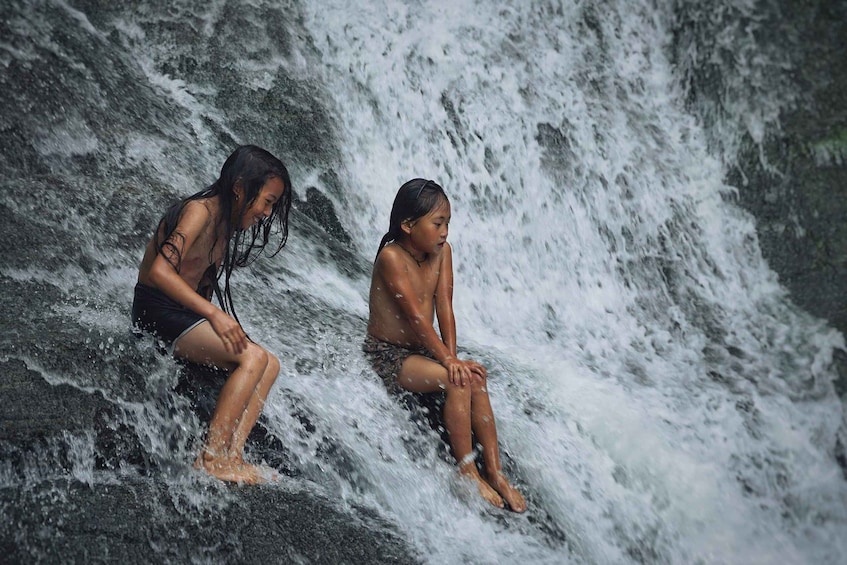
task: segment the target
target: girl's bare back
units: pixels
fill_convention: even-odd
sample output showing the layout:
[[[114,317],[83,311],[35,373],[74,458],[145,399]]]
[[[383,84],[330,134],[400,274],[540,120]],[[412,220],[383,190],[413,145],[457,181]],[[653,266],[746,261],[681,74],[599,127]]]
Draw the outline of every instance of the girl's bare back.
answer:
[[[218,267],[222,258],[226,241],[222,234],[216,232],[220,229],[216,220],[219,206],[215,198],[187,202],[175,231],[163,246],[164,257],[178,267],[178,275],[193,289],[198,289],[203,278],[210,266]],[[153,237],[148,244],[140,267],[138,281],[149,286],[156,286],[150,279],[150,273],[156,258],[160,256]],[[210,252],[215,244],[214,253]]]

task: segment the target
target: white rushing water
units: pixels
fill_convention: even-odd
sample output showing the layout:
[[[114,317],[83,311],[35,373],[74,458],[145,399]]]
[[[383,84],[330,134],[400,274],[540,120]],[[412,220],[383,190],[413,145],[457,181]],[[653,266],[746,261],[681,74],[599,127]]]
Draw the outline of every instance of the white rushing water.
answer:
[[[223,78],[238,73],[245,90],[267,96],[279,68],[312,84],[329,111],[340,160],[315,164],[298,155],[283,155],[298,189],[314,185],[332,199],[360,266],[369,269],[399,185],[418,175],[439,181],[451,199],[456,290],[454,298],[460,346],[490,368],[490,390],[507,471],[528,497],[530,510],[522,516],[490,511],[461,480],[433,434],[425,434],[384,390],[358,349],[367,318],[368,278],[336,264],[302,225],[295,225],[285,252],[236,275],[238,313],[252,338],[280,356],[283,368],[265,410],[265,426],[290,449],[298,475],[282,487],[320,491],[346,504],[373,508],[396,527],[426,563],[836,563],[847,551],[847,488],[833,451],[844,416],[833,386],[832,351],[845,346],[841,335],[795,308],[761,256],[752,218],[733,203],[736,188],[724,185],[725,168],[742,129],[761,133],[793,93],[781,82],[760,105],[714,130],[733,138],[716,146],[683,104],[682,78],[668,61],[674,3],[620,0],[568,2],[367,2],[352,8],[347,2],[330,0],[291,4],[290,49],[283,57],[274,38],[243,33],[251,48],[240,65],[224,66]],[[161,60],[213,56],[201,49],[230,19],[229,3],[178,2],[172,10],[147,9],[94,22],[62,2],[53,2],[97,42],[103,37],[126,49],[139,75],[177,116],[121,137],[119,167],[144,169],[176,194],[193,193],[221,164],[213,140],[238,135],[238,119],[216,105],[219,83],[193,84]],[[127,398],[112,362],[126,354],[122,341],[106,347],[90,382],[73,381],[30,359],[27,364],[50,381],[99,391],[124,409],[155,461],[190,460],[198,431],[180,400],[167,399],[175,366],[160,358],[142,389],[154,398]],[[96,278],[74,265],[57,274],[48,266],[3,270],[14,281],[47,282],[99,306],[81,322],[95,335],[123,334],[138,257],[103,245],[96,219],[78,218],[79,229],[94,239],[85,255],[115,266]],[[34,143],[38,152],[57,159],[107,148],[72,114]],[[86,435],[70,438],[74,478],[87,484],[106,479],[93,476],[94,441]],[[177,472],[172,495],[191,507],[215,506],[224,490],[198,486]],[[256,0],[239,4],[239,25],[255,24],[280,2]],[[158,21],[186,23],[196,37],[164,41],[150,31]],[[734,96],[747,91],[742,81],[762,76],[752,55],[740,76],[724,76]],[[715,2],[716,14],[753,13],[756,6]],[[70,317],[85,314],[77,302],[55,307]],[[324,166],[335,169],[341,188],[325,184]],[[15,482],[6,464],[0,470],[5,487]],[[27,488],[51,473],[34,471]],[[35,17],[14,23],[37,29]],[[739,52],[753,53],[755,45],[739,44]]]
[[[394,193],[403,181],[419,175],[442,183],[454,204],[450,236],[457,266],[456,306],[460,340],[495,368],[491,387],[501,440],[536,514],[546,513],[568,541],[557,544],[525,518],[497,521],[459,501],[447,487],[450,473],[440,466],[423,469],[402,457],[385,462],[384,452],[401,453],[402,421],[376,390],[345,384],[321,389],[328,406],[353,395],[342,415],[334,407],[322,416],[327,422],[356,422],[356,433],[334,431],[353,450],[371,483],[366,494],[401,524],[431,562],[566,561],[834,562],[844,550],[846,485],[832,454],[842,414],[828,365],[833,347],[844,346],[839,335],[794,309],[759,253],[752,219],[731,203],[734,188],[723,185],[722,156],[710,154],[696,120],[683,109],[675,75],[667,59],[669,7],[650,2],[494,3],[464,1],[419,3],[375,2],[351,11],[343,2],[307,4],[305,25],[319,52],[318,73],[331,96],[344,159],[343,194],[336,196],[342,221],[369,260],[385,228]],[[778,91],[760,107],[778,106]],[[366,303],[354,300],[355,312],[364,314]]]

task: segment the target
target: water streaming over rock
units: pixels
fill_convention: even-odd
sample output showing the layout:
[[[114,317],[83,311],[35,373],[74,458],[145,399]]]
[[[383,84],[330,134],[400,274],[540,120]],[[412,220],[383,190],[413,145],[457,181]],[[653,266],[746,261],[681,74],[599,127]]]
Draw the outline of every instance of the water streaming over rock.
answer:
[[[100,2],[20,1],[1,7],[2,161],[2,348],[0,362],[23,393],[3,409],[11,430],[0,436],[1,545],[23,560],[110,554],[153,559],[250,560],[258,553],[291,562],[412,560],[431,563],[836,562],[847,549],[847,487],[836,457],[845,416],[834,388],[833,350],[844,347],[843,336],[793,306],[760,254],[752,219],[733,203],[736,189],[723,180],[740,132],[772,128],[780,106],[798,100],[788,81],[767,78],[791,56],[775,52],[756,58],[752,37],[726,31],[711,43],[704,40],[735,16],[756,19],[753,3],[714,3],[711,19],[685,2],[372,2],[352,9],[346,2],[140,2],[131,8]],[[283,369],[248,450],[287,473],[285,484],[254,489],[219,486],[189,471],[210,397],[185,393],[180,367],[128,333],[129,302],[143,245],[167,203],[210,182],[235,143],[264,145],[288,163],[298,196],[289,244],[283,252],[239,273],[234,283],[239,314],[252,338],[280,356]],[[531,510],[523,517],[491,511],[459,480],[436,434],[386,393],[358,350],[366,322],[369,269],[398,186],[416,175],[438,180],[451,198],[458,329],[462,348],[487,366],[506,470],[527,494]],[[750,108],[718,115],[685,104],[706,51],[718,45],[746,55],[733,69],[711,58],[727,92],[724,108]],[[61,411],[31,399],[62,398]],[[310,527],[329,531],[326,538],[308,538]]]

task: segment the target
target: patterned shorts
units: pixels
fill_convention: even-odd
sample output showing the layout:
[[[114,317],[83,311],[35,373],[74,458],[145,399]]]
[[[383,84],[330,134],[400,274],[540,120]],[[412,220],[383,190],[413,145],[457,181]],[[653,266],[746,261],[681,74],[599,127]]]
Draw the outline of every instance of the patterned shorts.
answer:
[[[434,359],[430,352],[424,348],[408,348],[380,340],[367,333],[362,345],[362,349],[377,374],[383,381],[389,392],[399,392],[403,390],[397,382],[397,378],[404,362],[410,355],[419,355]]]

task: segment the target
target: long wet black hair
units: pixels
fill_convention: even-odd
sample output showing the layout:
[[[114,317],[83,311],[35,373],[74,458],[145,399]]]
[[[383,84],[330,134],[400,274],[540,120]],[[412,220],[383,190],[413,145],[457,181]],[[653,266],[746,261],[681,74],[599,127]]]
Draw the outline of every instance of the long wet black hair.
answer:
[[[226,160],[216,181],[201,191],[179,201],[168,210],[160,221],[154,237],[154,244],[158,252],[179,272],[182,259],[178,243],[184,236],[175,230],[187,202],[219,196],[220,213],[215,226],[216,237],[210,249],[209,261],[220,238],[224,238],[226,242],[225,252],[220,268],[217,272],[214,264],[210,266],[196,290],[210,300],[213,291],[222,309],[237,320],[230,290],[230,278],[234,268],[247,266],[260,255],[269,241],[272,233],[279,234],[279,243],[270,256],[276,255],[284,246],[288,237],[288,219],[292,198],[292,188],[289,174],[284,164],[268,151],[254,145],[245,145],[237,148]],[[271,215],[246,230],[241,229],[240,220],[256,199],[265,183],[274,178],[279,178],[285,187],[281,198],[273,204]],[[240,201],[236,199],[236,185],[242,188],[243,196]],[[218,282],[223,274],[224,280],[223,293]],[[237,223],[233,225],[233,210]]]
[[[398,191],[393,204],[390,216],[389,231],[382,237],[377,253],[377,258],[382,248],[389,243],[400,239],[403,233],[401,227],[404,221],[414,221],[424,216],[433,210],[442,202],[450,202],[442,187],[434,181],[420,178],[415,178],[404,183]]]

